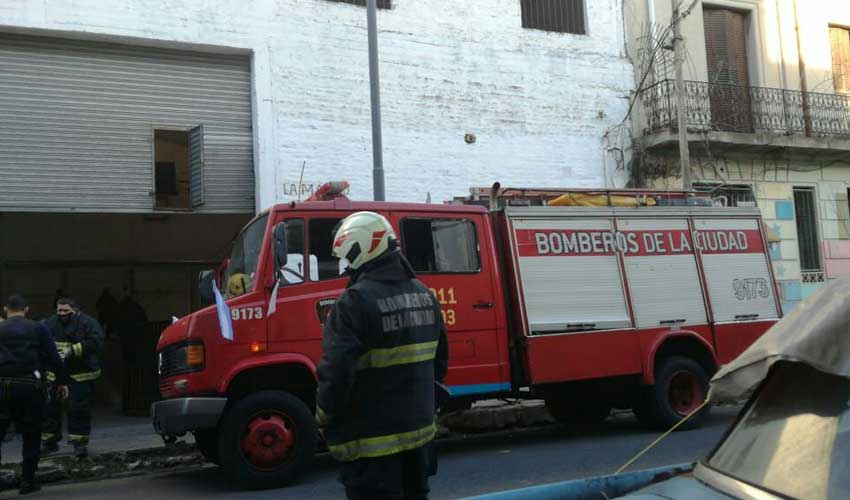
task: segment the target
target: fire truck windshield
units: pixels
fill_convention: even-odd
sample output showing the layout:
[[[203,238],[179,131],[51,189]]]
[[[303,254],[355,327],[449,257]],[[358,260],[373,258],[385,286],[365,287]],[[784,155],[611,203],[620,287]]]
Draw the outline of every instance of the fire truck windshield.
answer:
[[[268,218],[267,214],[257,219],[244,229],[235,240],[231,251],[229,263],[222,279],[222,291],[229,297],[234,297],[253,291],[256,282],[255,275]]]

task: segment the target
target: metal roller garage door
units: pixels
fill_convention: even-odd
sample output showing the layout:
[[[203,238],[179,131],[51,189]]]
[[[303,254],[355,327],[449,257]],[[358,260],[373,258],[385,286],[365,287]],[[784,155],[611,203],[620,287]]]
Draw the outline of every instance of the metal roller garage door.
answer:
[[[636,322],[638,328],[674,328],[684,325],[706,325],[708,320],[693,242],[687,219],[657,219],[618,219],[618,230],[628,233],[634,233],[642,245],[637,252],[624,254],[624,261]],[[661,246],[652,238],[661,237]],[[654,240],[652,249],[646,242]]]
[[[191,172],[179,183],[187,193],[187,208],[207,212],[249,212],[254,210],[254,183],[250,67],[249,56],[212,54],[0,33],[0,211],[153,211],[160,193],[153,173],[161,168],[154,160],[154,130],[185,131],[188,137],[186,150],[197,153],[199,143],[204,150],[186,161]],[[177,186],[176,173],[169,178]]]

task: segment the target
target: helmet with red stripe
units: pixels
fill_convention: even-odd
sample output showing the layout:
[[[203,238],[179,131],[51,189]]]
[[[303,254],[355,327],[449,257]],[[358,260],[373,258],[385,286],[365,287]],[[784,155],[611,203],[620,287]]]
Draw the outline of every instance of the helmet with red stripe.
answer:
[[[396,240],[395,232],[386,218],[379,214],[367,211],[353,213],[345,218],[340,224],[335,234],[332,252],[334,256],[347,261],[349,269],[356,270],[366,263],[381,255],[390,248],[390,240]]]

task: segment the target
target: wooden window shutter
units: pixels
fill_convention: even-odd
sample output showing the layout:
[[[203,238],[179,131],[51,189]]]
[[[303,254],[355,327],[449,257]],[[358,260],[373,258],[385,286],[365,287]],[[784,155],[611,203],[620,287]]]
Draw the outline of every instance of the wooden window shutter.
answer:
[[[748,14],[741,12],[722,8],[704,7],[703,14],[708,76],[708,83],[712,128],[718,130],[747,133],[753,130],[751,103],[751,93],[748,71],[747,44]]]
[[[836,93],[850,93],[850,30],[838,27],[829,27],[829,33],[831,46],[833,78]]]
[[[747,52],[746,48],[747,14],[727,9],[705,8],[703,12],[704,18],[704,29],[709,77],[709,83],[729,84],[743,86],[749,86]]]
[[[205,204],[204,161],[204,136],[203,125],[192,128],[189,132],[189,156],[190,178],[190,190],[191,204],[194,209]]]

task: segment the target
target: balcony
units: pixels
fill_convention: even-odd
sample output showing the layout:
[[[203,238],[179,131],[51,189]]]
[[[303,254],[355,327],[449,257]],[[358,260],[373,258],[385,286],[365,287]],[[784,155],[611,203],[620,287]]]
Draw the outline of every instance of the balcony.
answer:
[[[687,128],[690,142],[698,148],[712,148],[713,152],[729,150],[762,154],[766,152],[808,155],[813,153],[843,155],[850,149],[850,95],[831,94],[691,81],[685,81],[684,85]],[[663,80],[645,89],[641,96],[646,121],[644,131],[644,147],[649,150],[671,148],[677,140],[676,82],[671,80]]]

